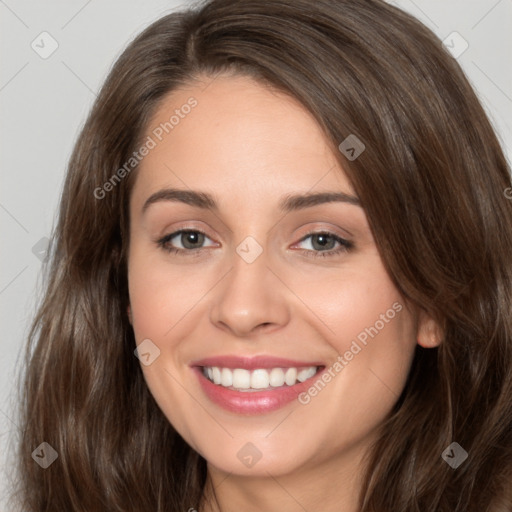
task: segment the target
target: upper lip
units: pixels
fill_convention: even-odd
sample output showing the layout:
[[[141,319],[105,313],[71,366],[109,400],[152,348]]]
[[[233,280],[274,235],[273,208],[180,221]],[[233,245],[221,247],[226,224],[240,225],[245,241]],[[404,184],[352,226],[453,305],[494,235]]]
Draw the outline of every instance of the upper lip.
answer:
[[[297,368],[315,366],[323,366],[323,362],[313,361],[301,361],[265,355],[253,356],[245,356],[223,355],[210,357],[194,361],[189,366],[202,367],[241,368],[249,370],[275,368],[286,368],[293,367]]]

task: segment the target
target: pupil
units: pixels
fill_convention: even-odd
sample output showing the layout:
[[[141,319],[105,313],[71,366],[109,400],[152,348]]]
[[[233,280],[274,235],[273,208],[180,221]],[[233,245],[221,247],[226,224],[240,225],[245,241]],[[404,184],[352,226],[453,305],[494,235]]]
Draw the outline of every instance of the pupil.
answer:
[[[315,236],[313,239],[313,246],[315,245],[314,241],[317,240],[318,242],[317,244],[321,250],[326,248],[326,245],[328,245],[330,237],[330,235],[320,234]],[[331,242],[333,241],[332,239]]]
[[[185,248],[196,248],[193,246],[198,244],[201,245],[203,235],[201,233],[193,232],[186,232],[182,234],[182,243]]]

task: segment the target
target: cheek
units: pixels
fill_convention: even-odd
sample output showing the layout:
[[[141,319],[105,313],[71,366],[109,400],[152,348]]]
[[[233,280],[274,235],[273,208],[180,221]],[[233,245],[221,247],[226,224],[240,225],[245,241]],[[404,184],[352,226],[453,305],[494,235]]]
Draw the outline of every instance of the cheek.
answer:
[[[134,246],[129,259],[128,272],[129,292],[131,309],[133,316],[133,328],[138,342],[141,336],[158,339],[166,338],[166,343],[172,343],[173,336],[169,332],[191,311],[197,306],[199,300],[213,284],[209,284],[207,272],[194,269],[194,265],[184,266],[166,264],[165,259],[154,249]]]
[[[341,354],[350,349],[352,341],[358,341],[362,347],[369,346],[371,340],[380,338],[380,345],[410,345],[411,339],[414,340],[414,323],[401,295],[387,274],[378,255],[361,259],[357,268],[341,268],[335,273],[314,276],[295,281],[294,291],[301,298],[316,319],[315,323],[321,327],[325,337],[337,352]]]
[[[304,287],[296,291],[307,299],[307,304],[317,317],[316,325],[321,329],[325,339],[335,351],[329,367],[331,377],[326,377],[332,384],[327,384],[334,394],[343,397],[352,395],[349,412],[342,404],[337,413],[344,417],[348,414],[355,421],[371,424],[378,418],[382,418],[399,396],[405,384],[416,345],[415,317],[405,304],[404,300],[387,274],[379,259],[371,258],[356,271],[340,272],[338,278],[314,282],[304,283]],[[318,405],[329,407],[329,393],[321,393],[317,390],[312,390],[312,396],[304,396],[304,403],[314,396],[319,396]],[[317,389],[324,389],[321,383]]]
[[[141,367],[147,386],[159,407],[172,425],[182,435],[199,451],[195,442],[191,437],[189,426],[194,423],[202,412],[201,406],[187,394],[187,376],[181,341],[194,327],[189,323],[196,309],[200,309],[199,298],[204,294],[199,276],[162,263],[162,258],[155,257],[155,252],[135,244],[129,256],[128,275],[130,302],[133,318],[132,324],[137,346],[149,339],[156,347],[156,358],[146,365],[141,361]]]

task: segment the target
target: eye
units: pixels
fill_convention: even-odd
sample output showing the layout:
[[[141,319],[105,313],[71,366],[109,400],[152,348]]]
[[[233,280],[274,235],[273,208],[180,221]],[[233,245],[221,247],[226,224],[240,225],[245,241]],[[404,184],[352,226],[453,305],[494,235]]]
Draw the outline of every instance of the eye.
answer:
[[[215,246],[215,243],[208,238],[206,234],[198,230],[182,229],[167,235],[157,241],[158,246],[170,253],[186,255],[191,255],[196,254],[202,249],[209,246]],[[334,234],[329,232],[312,232],[303,237],[297,245],[303,244],[308,241],[305,245],[308,246],[303,250],[308,257],[319,257],[334,256],[341,253],[347,252],[355,247],[353,243]],[[205,240],[210,240],[211,243],[205,246]]]
[[[203,248],[203,244],[206,239],[210,240],[205,233],[197,230],[183,229],[167,235],[157,241],[157,244],[165,250],[172,253],[179,253],[183,254],[188,253],[195,252]],[[216,244],[212,242],[210,246]]]
[[[305,255],[313,257],[321,257],[334,256],[344,252],[348,252],[355,247],[353,243],[334,234],[329,232],[312,232],[303,237],[299,243],[303,243],[309,240],[306,245],[310,247],[305,249]]]

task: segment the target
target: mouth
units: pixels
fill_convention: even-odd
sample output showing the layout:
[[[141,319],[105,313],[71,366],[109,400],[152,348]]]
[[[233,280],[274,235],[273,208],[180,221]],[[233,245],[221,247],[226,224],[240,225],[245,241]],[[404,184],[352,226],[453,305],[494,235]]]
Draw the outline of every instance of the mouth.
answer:
[[[325,370],[326,366],[319,362],[294,361],[278,358],[262,356],[247,358],[231,356],[224,356],[197,361],[191,364],[192,369],[196,374],[203,392],[210,401],[228,411],[239,414],[250,415],[268,413],[281,408],[296,399],[300,393],[308,389],[313,379],[318,379],[321,373]]]
[[[290,367],[286,368],[276,367],[269,369],[261,368],[250,370],[243,368],[232,368],[213,366],[205,366],[201,368],[203,374],[210,382],[228,389],[241,392],[255,392],[263,390],[268,390],[285,386],[290,387],[298,383],[302,383],[316,375],[321,368],[320,366],[297,367]]]

